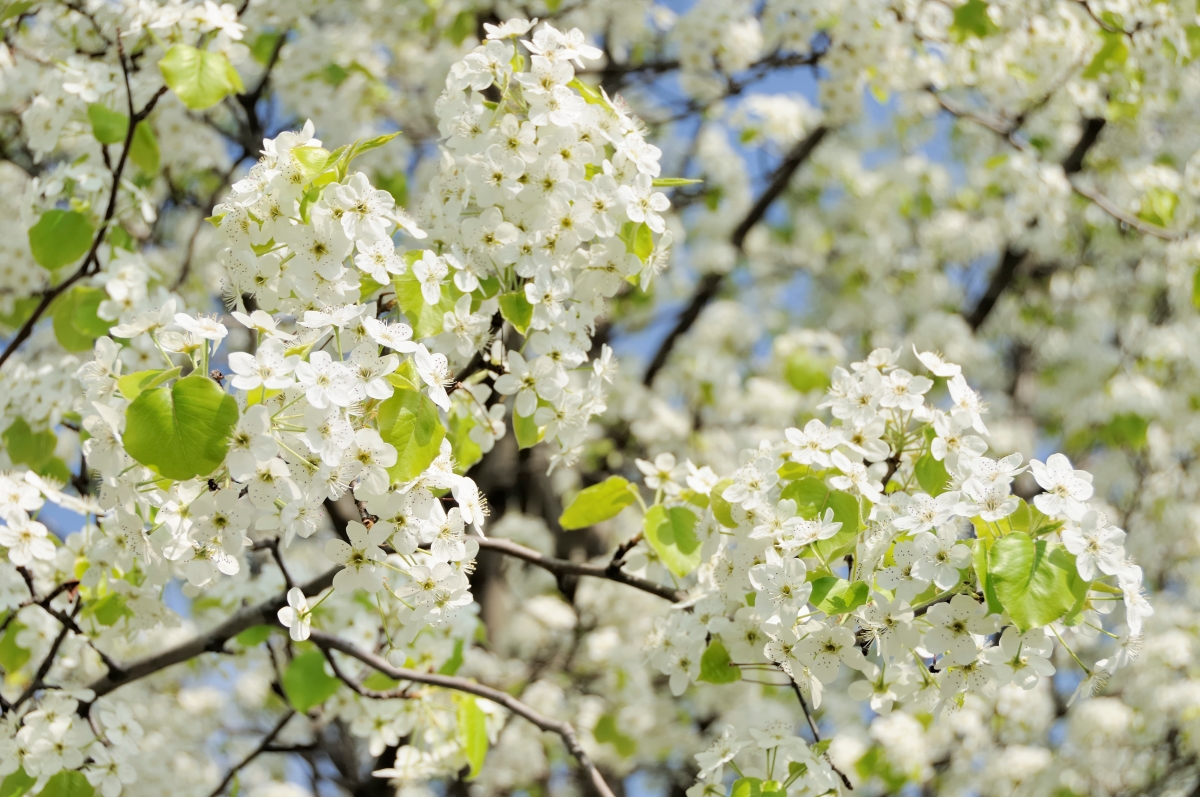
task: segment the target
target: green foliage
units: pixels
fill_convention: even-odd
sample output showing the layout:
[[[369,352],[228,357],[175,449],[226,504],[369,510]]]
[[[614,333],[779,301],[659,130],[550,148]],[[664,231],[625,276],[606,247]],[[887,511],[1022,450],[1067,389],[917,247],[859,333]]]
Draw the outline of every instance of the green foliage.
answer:
[[[644,519],[644,537],[657,554],[664,565],[676,576],[683,577],[690,573],[701,563],[701,543],[694,531],[697,520],[696,514],[685,508],[675,507],[667,510],[661,504],[650,507]]]
[[[179,375],[181,371],[181,366],[168,370],[147,370],[130,373],[118,378],[118,389],[125,398],[131,401],[135,399],[144,391],[164,384]]]
[[[1165,188],[1159,187],[1151,187],[1143,197],[1138,218],[1161,227],[1168,227],[1174,218],[1179,199],[1176,193]]]
[[[283,673],[282,682],[283,690],[292,706],[300,713],[306,713],[312,708],[321,704],[338,691],[340,682],[337,678],[327,673],[325,668],[326,662],[323,653],[318,650],[311,650],[295,657]]]
[[[136,460],[167,479],[184,480],[210,474],[223,463],[238,416],[238,402],[205,375],[193,374],[177,381],[170,387],[156,387],[143,391],[126,409],[125,451]]]
[[[130,148],[129,157],[142,172],[148,175],[155,175],[159,170],[161,158],[159,146],[153,131],[147,122],[143,121],[136,126]]]
[[[240,76],[224,54],[200,49],[186,44],[174,44],[157,64],[167,85],[190,110],[202,110],[212,107],[229,95],[242,93],[244,89]]]
[[[627,252],[634,254],[644,263],[653,251],[653,241],[652,232],[645,222],[638,223],[626,222],[622,226],[619,232],[619,237],[625,244]]]
[[[245,647],[253,647],[265,641],[271,634],[274,630],[272,626],[265,624],[259,624],[246,629],[236,635],[235,639],[237,643]]]
[[[614,517],[626,507],[635,501],[635,487],[625,479],[619,476],[612,476],[602,482],[581,491],[564,511],[559,519],[560,526],[565,530],[573,530],[585,528]]]
[[[110,593],[99,600],[87,604],[84,608],[82,613],[84,617],[92,617],[101,625],[107,627],[113,626],[122,618],[134,618],[134,613],[127,605],[126,596],[116,593]]]
[[[445,29],[444,34],[455,46],[461,45],[466,38],[474,34],[476,30],[476,16],[473,11],[465,10],[458,13],[450,25]]]
[[[406,273],[395,278],[394,283],[397,303],[414,331],[414,339],[420,339],[439,334],[444,330],[444,314],[453,310],[453,301],[444,294],[436,305],[426,304],[422,294],[420,284],[412,272],[411,266],[421,255],[421,250],[412,250],[405,255],[409,262],[409,268]]]
[[[629,736],[620,732],[617,727],[615,718],[610,714],[605,714],[600,717],[592,731],[593,736],[597,742],[612,744],[622,758],[627,758],[637,751],[637,741]]]
[[[18,619],[10,622],[4,635],[0,639],[0,666],[5,672],[12,673],[17,671],[30,659],[31,651],[20,646],[17,640],[18,633],[26,627]]]
[[[517,415],[514,409],[512,416],[512,422],[514,433],[520,449],[526,449],[535,445],[544,438],[544,429],[538,426],[532,415],[527,417]]]
[[[75,262],[89,250],[93,241],[94,228],[90,220],[82,212],[52,209],[44,212],[34,226],[29,229],[28,236],[31,252],[36,262],[47,269],[53,271]]]
[[[82,771],[62,770],[50,778],[44,787],[39,793],[38,797],[92,797],[94,789]]]
[[[814,477],[805,477],[789,484],[781,492],[781,499],[790,499],[796,502],[798,514],[808,520],[823,516],[827,508],[832,509],[835,521],[842,523],[842,527],[833,537],[813,543],[810,548],[824,561],[830,561],[853,549],[860,526],[859,506],[858,499],[848,493],[829,489],[821,479]]]
[[[812,590],[809,601],[812,605],[829,616],[845,614],[867,603],[870,596],[870,587],[866,582],[860,581],[851,582],[837,577],[829,576],[815,579],[811,582]]]
[[[438,670],[439,674],[447,675],[451,676],[455,675],[464,662],[463,650],[464,648],[464,643],[462,639],[456,639],[454,643],[453,653],[443,664]]]
[[[988,577],[988,549],[990,545],[990,539],[980,538],[975,541],[973,549],[973,564],[979,584],[980,590],[984,595],[987,603],[989,614],[1000,614],[1003,610],[992,583]]]
[[[1080,593],[1086,594],[1088,586],[1077,574],[1075,560],[1061,545],[1043,540],[1034,540],[1025,533],[1012,533],[995,541],[988,551],[988,579],[998,600],[1018,628],[1023,631],[1047,625],[1065,616],[1076,603]]]
[[[652,184],[655,187],[677,187],[695,184],[700,184],[704,182],[702,179],[697,179],[673,177],[661,177],[653,179]]]
[[[523,291],[501,294],[498,299],[502,317],[511,324],[518,333],[525,335],[532,320],[533,314],[533,308]]]
[[[100,103],[91,103],[86,110],[92,126],[93,134],[101,144],[114,144],[123,142],[128,130],[129,119],[127,115],[110,109]]]
[[[701,662],[701,671],[698,680],[704,682],[718,684],[733,683],[741,680],[742,676],[739,668],[731,665],[732,661],[727,650],[718,638],[713,638],[702,655]]]
[[[830,368],[836,361],[816,357],[806,351],[801,350],[793,353],[787,360],[785,364],[785,378],[792,387],[801,393],[805,393],[815,390],[825,391],[830,386]]]
[[[1125,65],[1129,52],[1124,36],[1118,32],[1105,32],[1101,33],[1104,43],[1084,70],[1082,76],[1087,79],[1095,79],[1104,74],[1112,72],[1121,68]]]
[[[998,28],[988,15],[988,4],[982,0],[970,0],[954,10],[954,21],[950,28],[950,34],[955,40],[960,42],[972,37],[983,38],[998,32]]]
[[[37,782],[37,778],[28,775],[22,767],[18,767],[18,769],[7,776],[0,785],[0,797],[21,797]]]
[[[454,698],[456,704],[457,736],[470,768],[467,780],[475,779],[481,770],[488,751],[489,742],[486,729],[486,716],[479,706],[476,698],[467,694],[455,693]]]
[[[725,479],[718,482],[710,492],[710,502],[716,521],[726,528],[736,528],[738,524],[734,520],[732,516],[732,505],[722,497],[723,492],[733,483],[731,479]]]
[[[283,36],[282,32],[272,31],[264,31],[257,36],[250,47],[252,57],[261,65],[267,65],[270,61]]]
[[[473,417],[456,415],[450,418],[449,425],[449,437],[456,465],[454,470],[461,475],[465,473],[476,463],[482,459],[483,453],[479,445],[469,437],[469,433],[477,424]]]
[[[1140,451],[1146,447],[1149,421],[1135,413],[1122,413],[1115,416],[1101,428],[1099,434],[1101,439],[1111,447],[1126,447],[1135,451]]]
[[[418,477],[433,461],[439,454],[441,443],[446,433],[439,416],[437,405],[420,391],[399,389],[390,397],[381,403],[378,413],[379,432],[384,441],[395,447],[397,452],[397,463],[387,470],[393,480],[410,481]]]
[[[14,464],[24,464],[35,470],[39,469],[50,462],[54,455],[57,437],[53,430],[47,429],[35,433],[23,417],[17,417],[1,435],[7,454]]]
[[[943,462],[936,459],[929,453],[925,453],[916,462],[914,467],[917,480],[923,490],[931,496],[935,497],[945,492],[949,481],[949,475]]]

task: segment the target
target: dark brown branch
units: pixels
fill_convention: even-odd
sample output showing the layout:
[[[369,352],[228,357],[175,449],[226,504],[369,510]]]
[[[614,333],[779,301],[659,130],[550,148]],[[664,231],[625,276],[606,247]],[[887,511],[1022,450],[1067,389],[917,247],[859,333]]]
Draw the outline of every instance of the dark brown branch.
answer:
[[[999,299],[1012,283],[1020,266],[1025,259],[1026,252],[1011,242],[1005,249],[984,293],[969,312],[965,313],[965,317],[972,330],[978,330],[989,316]],[[1106,123],[1103,118],[1088,118],[1076,144],[1060,164],[1068,177],[1081,171],[1087,154],[1096,143]]]
[[[789,676],[789,680],[803,710],[807,723],[816,743],[822,742],[819,731],[809,707],[801,689],[794,679]],[[824,756],[831,768],[840,778],[847,789],[853,791],[853,787],[847,776],[835,765],[826,752]]]
[[[572,725],[567,722],[553,719],[542,714],[506,692],[462,678],[395,667],[380,657],[336,636],[314,630],[310,638],[319,647],[335,650],[354,658],[397,681],[409,681],[471,694],[494,702],[532,723],[541,730],[554,733],[560,736],[568,750],[588,774],[593,786],[602,797],[616,797],[580,743]]]
[[[222,652],[228,640],[250,627],[263,624],[278,625],[277,612],[287,603],[286,594],[282,594],[256,605],[242,609],[214,628],[188,641],[125,666],[117,673],[111,672],[89,685],[98,698],[113,691],[123,685],[156,673],[168,667],[191,659],[206,652]],[[332,585],[333,577],[340,567],[335,567],[301,586],[305,594],[316,594]]]
[[[626,573],[618,568],[609,565],[578,563],[546,556],[537,551],[501,538],[475,538],[481,550],[489,550],[516,558],[542,568],[557,575],[567,575],[586,576],[605,579],[630,586],[673,602],[680,602],[686,598],[686,592],[681,590]]]
[[[287,723],[295,714],[294,710],[289,709],[280,719],[271,731],[266,734],[258,746],[237,764],[227,772],[220,784],[210,793],[210,797],[218,797],[230,783],[237,774],[241,770],[261,754],[268,751],[268,748]]]
[[[797,143],[775,170],[767,187],[732,233],[730,239],[735,248],[741,251],[748,234],[763,218],[771,205],[786,189],[799,167],[810,158],[811,154],[829,131],[827,127],[821,126],[815,129],[804,139]],[[643,384],[649,387],[664,366],[678,340],[690,330],[707,304],[715,297],[724,280],[724,274],[711,271],[702,278],[688,305],[680,315],[675,324],[656,352],[643,378]]]

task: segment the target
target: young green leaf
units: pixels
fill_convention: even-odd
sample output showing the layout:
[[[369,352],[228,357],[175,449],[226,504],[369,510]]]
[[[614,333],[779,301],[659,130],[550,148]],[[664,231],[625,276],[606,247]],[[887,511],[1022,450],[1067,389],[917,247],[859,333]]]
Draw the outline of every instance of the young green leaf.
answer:
[[[110,109],[100,103],[91,103],[86,110],[92,126],[94,137],[102,144],[115,144],[123,142],[128,130],[129,119],[127,115]]]
[[[1025,533],[1015,532],[994,541],[988,552],[988,579],[1000,603],[1018,628],[1023,631],[1047,625],[1064,616],[1076,602],[1076,591],[1088,587],[1077,574],[1074,558],[1059,545],[1043,540],[1034,540]]]
[[[474,417],[454,415],[450,419],[449,437],[455,462],[455,469],[461,476],[483,457],[483,451],[476,442],[470,438],[469,433],[477,424]]]
[[[480,772],[487,754],[489,743],[486,728],[486,715],[479,706],[476,698],[467,694],[457,693],[453,696],[456,704],[457,737],[470,768],[467,780],[473,780]]]
[[[560,526],[565,530],[575,530],[585,528],[614,517],[626,507],[635,501],[634,486],[621,476],[611,476],[604,481],[586,488],[579,493],[561,515],[559,519]]]
[[[815,607],[829,616],[846,614],[863,605],[869,600],[870,588],[866,582],[858,581],[852,583],[844,579],[831,576],[816,579],[811,582],[812,590],[809,601]]]
[[[53,458],[57,440],[55,432],[50,429],[34,432],[24,418],[18,416],[0,436],[10,459],[14,464],[24,464],[35,470],[44,466]]]
[[[798,514],[807,519],[814,519],[824,515],[826,509],[832,509],[834,520],[843,526],[833,537],[813,543],[811,547],[823,561],[829,561],[842,555],[853,547],[860,527],[859,500],[848,493],[829,489],[821,479],[814,477],[804,477],[786,486],[781,492],[781,499],[790,499],[796,501]]]
[[[177,367],[169,370],[147,370],[135,372],[122,376],[118,381],[118,388],[125,398],[132,401],[138,397],[144,391],[161,385],[180,374],[181,368]]]
[[[661,177],[653,179],[652,184],[655,187],[677,187],[696,184],[700,184],[705,181],[701,179],[697,179],[673,177]]]
[[[0,797],[21,797],[28,792],[31,787],[36,784],[37,778],[28,775],[22,767],[18,767],[17,770],[9,774],[0,784]]]
[[[617,727],[616,720],[612,714],[604,714],[598,720],[592,731],[593,738],[600,743],[612,744],[622,758],[627,758],[635,753],[638,745],[635,739],[621,732]]]
[[[706,683],[722,684],[740,681],[742,677],[740,669],[731,665],[731,658],[719,638],[713,638],[701,657],[701,671],[698,680]]]
[[[145,175],[156,175],[159,169],[161,157],[157,140],[151,128],[147,122],[141,121],[135,129],[130,148],[130,158],[133,162]]]
[[[282,687],[289,701],[298,712],[305,713],[310,709],[321,704],[338,691],[341,683],[337,678],[327,673],[325,657],[320,650],[312,650],[295,657],[284,672],[282,679]]]
[[[238,402],[205,375],[193,374],[176,382],[170,387],[156,387],[142,392],[126,409],[125,451],[136,460],[167,479],[184,480],[209,474],[222,464],[229,447],[231,434],[238,420]]]
[[[31,252],[36,262],[47,269],[53,271],[75,262],[89,250],[93,241],[94,228],[89,218],[80,212],[52,209],[44,212],[34,226],[29,229],[28,236]]]
[[[664,565],[678,577],[686,576],[700,564],[701,554],[701,544],[694,530],[697,520],[696,515],[689,510],[681,507],[666,509],[661,505],[654,505],[646,514],[643,527],[645,539],[655,551]]]
[[[37,797],[92,797],[95,790],[83,772],[75,770],[61,770],[50,778]]]
[[[415,479],[429,466],[438,455],[445,432],[436,405],[424,394],[416,391],[399,389],[381,404],[378,411],[379,432],[384,441],[394,446],[397,452],[397,462],[387,471],[393,480],[405,482]]]
[[[923,490],[931,496],[936,497],[946,491],[949,480],[949,475],[943,462],[935,459],[930,453],[926,453],[917,460],[914,467],[917,480]]]
[[[533,316],[533,308],[523,291],[519,291],[500,295],[499,302],[502,317],[510,323],[518,333],[525,335]]]
[[[411,267],[405,273],[395,278],[394,283],[397,303],[413,329],[413,337],[417,340],[439,334],[443,331],[445,313],[453,310],[454,303],[444,292],[437,305],[426,304],[423,297],[420,284],[412,272]],[[419,256],[420,250],[413,250]]]
[[[244,86],[236,70],[223,53],[204,50],[185,44],[174,44],[157,64],[167,85],[187,107],[193,110],[202,110],[212,107],[229,95],[244,92]]]
[[[544,428],[538,426],[533,416],[519,416],[514,411],[512,415],[512,422],[514,434],[518,443],[519,449],[525,449],[530,448],[542,440],[544,436]]]

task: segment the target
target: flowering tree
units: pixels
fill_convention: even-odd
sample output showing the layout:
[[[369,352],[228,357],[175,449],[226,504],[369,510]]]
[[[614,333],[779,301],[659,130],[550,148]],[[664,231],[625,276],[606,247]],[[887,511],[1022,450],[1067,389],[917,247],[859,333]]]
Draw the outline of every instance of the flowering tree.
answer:
[[[0,797],[126,795],[624,794],[627,790],[720,797],[909,793],[1074,795],[1190,792],[1200,779],[1200,692],[1195,688],[1200,510],[1198,455],[1200,246],[1188,235],[1200,186],[1194,106],[1200,97],[1200,15],[1187,2],[841,2],[700,0],[683,8],[635,0],[326,3],[10,0],[1,10],[0,223],[0,357]]]

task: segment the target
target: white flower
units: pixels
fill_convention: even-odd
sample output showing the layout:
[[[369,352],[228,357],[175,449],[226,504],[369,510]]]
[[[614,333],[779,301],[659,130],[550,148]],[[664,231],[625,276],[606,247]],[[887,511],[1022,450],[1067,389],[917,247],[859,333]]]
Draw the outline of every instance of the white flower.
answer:
[[[48,535],[48,531],[45,525],[30,518],[22,512],[12,512],[5,518],[8,526],[0,526],[0,545],[7,549],[7,558],[13,564],[19,566],[29,566],[34,560],[49,561],[55,558],[55,547]]]
[[[228,329],[215,318],[206,316],[194,317],[184,313],[176,313],[174,317],[175,323],[186,331],[200,338],[215,341],[220,341],[228,335]]]
[[[667,495],[676,495],[682,490],[678,482],[683,475],[682,469],[678,467],[674,455],[668,452],[660,453],[652,462],[636,458],[635,463],[638,469],[643,473],[646,486],[654,490],[662,489]]]
[[[302,590],[298,587],[293,587],[287,591],[288,605],[278,609],[278,618],[281,624],[289,629],[289,636],[295,641],[303,641],[308,639],[310,635],[312,614]]]
[[[1125,564],[1125,552],[1123,547],[1125,532],[1121,529],[1107,525],[1107,519],[1100,513],[1094,510],[1087,510],[1076,525],[1070,521],[1061,533],[1064,545],[1070,553],[1075,554],[1079,575],[1088,582],[1095,578],[1097,569],[1108,575],[1116,575]]]
[[[1051,455],[1045,464],[1037,460],[1030,461],[1030,468],[1036,481],[1047,492],[1037,495],[1034,499],[1034,503],[1039,510],[1052,518],[1080,512],[1083,502],[1091,498],[1093,491],[1091,474],[1085,471],[1073,469],[1068,458],[1062,454]]]
[[[329,352],[317,351],[311,354],[308,361],[301,361],[296,365],[295,372],[298,381],[305,388],[307,401],[314,407],[323,409],[330,406],[347,407],[353,402],[354,390],[354,376],[343,364],[333,361]]]
[[[418,375],[427,386],[426,391],[430,399],[438,406],[444,410],[448,411],[450,407],[450,402],[446,387],[454,383],[454,378],[445,355],[439,353],[431,354],[423,344],[419,344],[412,359]]]
[[[377,592],[382,586],[382,574],[378,565],[385,557],[379,546],[386,541],[392,530],[389,523],[375,523],[369,531],[362,523],[351,521],[347,524],[346,532],[349,542],[338,539],[328,540],[324,550],[326,558],[333,562],[344,566],[334,577],[333,588],[350,592],[360,588],[370,593]]]
[[[627,218],[636,223],[645,223],[654,233],[663,233],[667,227],[660,213],[670,208],[670,202],[664,193],[652,191],[652,177],[647,174],[638,174],[632,185],[621,185],[618,190],[618,199],[625,204]]]

